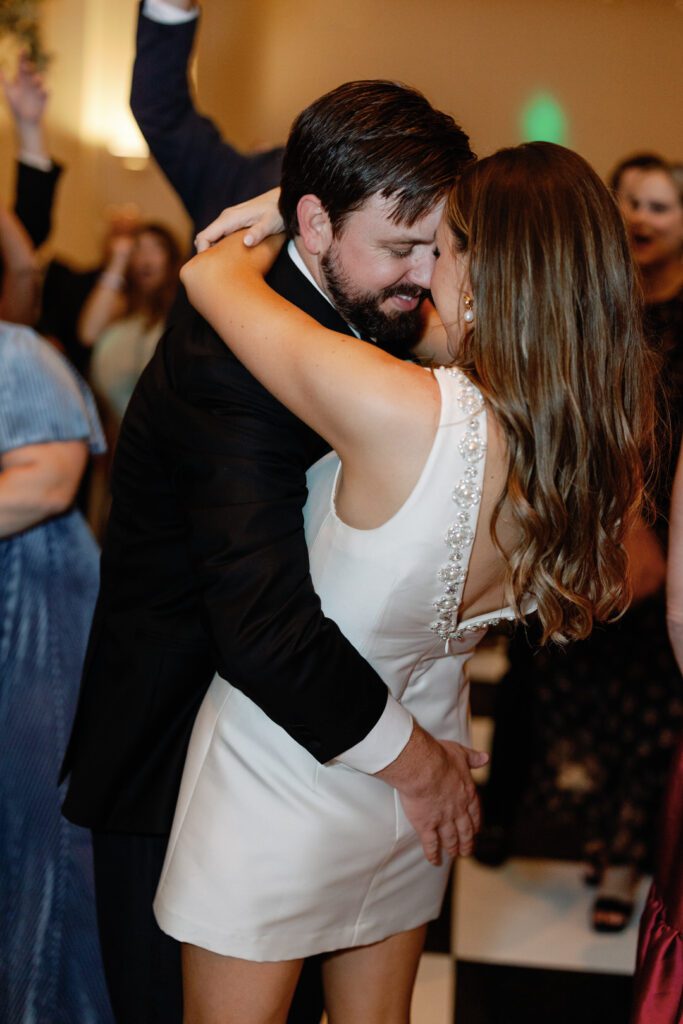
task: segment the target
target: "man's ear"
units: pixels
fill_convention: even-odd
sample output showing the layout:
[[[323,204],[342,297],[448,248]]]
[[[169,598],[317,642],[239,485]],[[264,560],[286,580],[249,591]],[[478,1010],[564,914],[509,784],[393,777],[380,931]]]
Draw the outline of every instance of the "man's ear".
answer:
[[[300,198],[297,204],[297,214],[300,237],[307,251],[312,255],[319,256],[324,254],[328,249],[333,237],[332,226],[328,215],[318,197],[313,194],[306,194]]]

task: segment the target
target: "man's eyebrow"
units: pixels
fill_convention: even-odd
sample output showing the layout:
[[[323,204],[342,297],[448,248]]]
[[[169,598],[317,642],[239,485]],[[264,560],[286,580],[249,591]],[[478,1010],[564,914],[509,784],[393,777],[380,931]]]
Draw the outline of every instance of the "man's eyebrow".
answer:
[[[408,235],[380,240],[380,245],[387,246],[405,246],[430,245],[434,243],[435,234],[428,236]]]

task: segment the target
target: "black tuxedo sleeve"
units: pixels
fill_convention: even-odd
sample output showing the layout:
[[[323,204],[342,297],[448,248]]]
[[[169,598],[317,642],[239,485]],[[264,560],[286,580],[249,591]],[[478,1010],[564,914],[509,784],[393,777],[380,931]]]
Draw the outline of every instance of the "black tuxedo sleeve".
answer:
[[[177,25],[166,25],[154,22],[140,13],[137,32],[137,42],[131,92],[131,109],[152,154],[184,204],[197,229],[201,229],[226,206],[258,194],[279,182],[281,150],[250,156],[242,154],[223,138],[213,122],[196,111],[188,81],[188,64],[199,20]]]
[[[195,361],[191,388],[195,418],[174,468],[175,489],[185,510],[192,563],[220,674],[256,702],[275,721],[322,763],[360,742],[380,718],[389,695],[385,684],[332,622],[324,616],[311,581],[302,512],[306,497],[305,463],[314,461],[322,452],[310,452],[312,434],[254,382],[251,390],[234,377],[225,359]],[[310,457],[302,458],[302,447],[308,444]]]
[[[54,195],[57,183],[62,172],[62,167],[55,163],[48,172],[18,161],[17,166],[15,203],[14,212],[27,231],[35,247],[38,248],[47,239],[51,230]]]

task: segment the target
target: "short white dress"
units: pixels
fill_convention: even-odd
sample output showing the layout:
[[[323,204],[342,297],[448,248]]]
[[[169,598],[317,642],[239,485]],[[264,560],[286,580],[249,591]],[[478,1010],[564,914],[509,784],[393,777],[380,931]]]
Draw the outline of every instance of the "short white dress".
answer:
[[[367,944],[422,924],[439,914],[451,864],[435,867],[427,863],[416,835],[405,816],[397,792],[382,781],[335,761],[323,766],[230,683],[216,676],[200,709],[191,740],[169,846],[154,906],[159,927],[175,938],[224,955],[257,961],[274,961]],[[414,490],[400,510],[380,528],[362,530],[349,527],[337,516],[333,502],[340,464],[333,452],[311,468],[305,519],[313,582],[323,608],[382,677],[393,695],[435,737],[469,743],[466,663],[489,625],[514,615],[510,609],[460,623],[457,615],[477,523],[486,451],[486,418],[481,394],[459,370],[444,367],[435,371],[441,393],[441,415],[433,446]]]

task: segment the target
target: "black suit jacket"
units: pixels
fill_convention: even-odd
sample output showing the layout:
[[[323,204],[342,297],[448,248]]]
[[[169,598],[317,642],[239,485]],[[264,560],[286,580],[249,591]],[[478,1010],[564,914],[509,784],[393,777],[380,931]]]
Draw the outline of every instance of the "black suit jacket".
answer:
[[[131,94],[131,109],[151,152],[184,204],[197,230],[202,229],[225,207],[252,197],[279,184],[283,148],[250,155],[241,154],[223,138],[212,122],[196,112],[188,83],[187,70],[199,19],[181,25],[166,25],[154,22],[140,13]]]
[[[87,655],[80,701],[64,768],[72,773],[64,810],[71,821],[99,829],[162,834],[170,827],[192,721],[216,668],[323,763],[363,739],[380,717],[388,697],[384,683],[322,612],[311,582],[302,521],[306,469],[329,448],[259,385],[202,319],[192,312],[187,320],[170,328],[141,378],[124,417],[113,468],[111,516],[103,549],[101,586]],[[275,289],[329,327],[350,333],[339,315],[282,253],[269,277]]]
[[[50,170],[43,171],[18,160],[17,164],[14,212],[26,229],[36,249],[45,242],[51,231],[55,189],[62,172],[62,166],[54,161]]]

